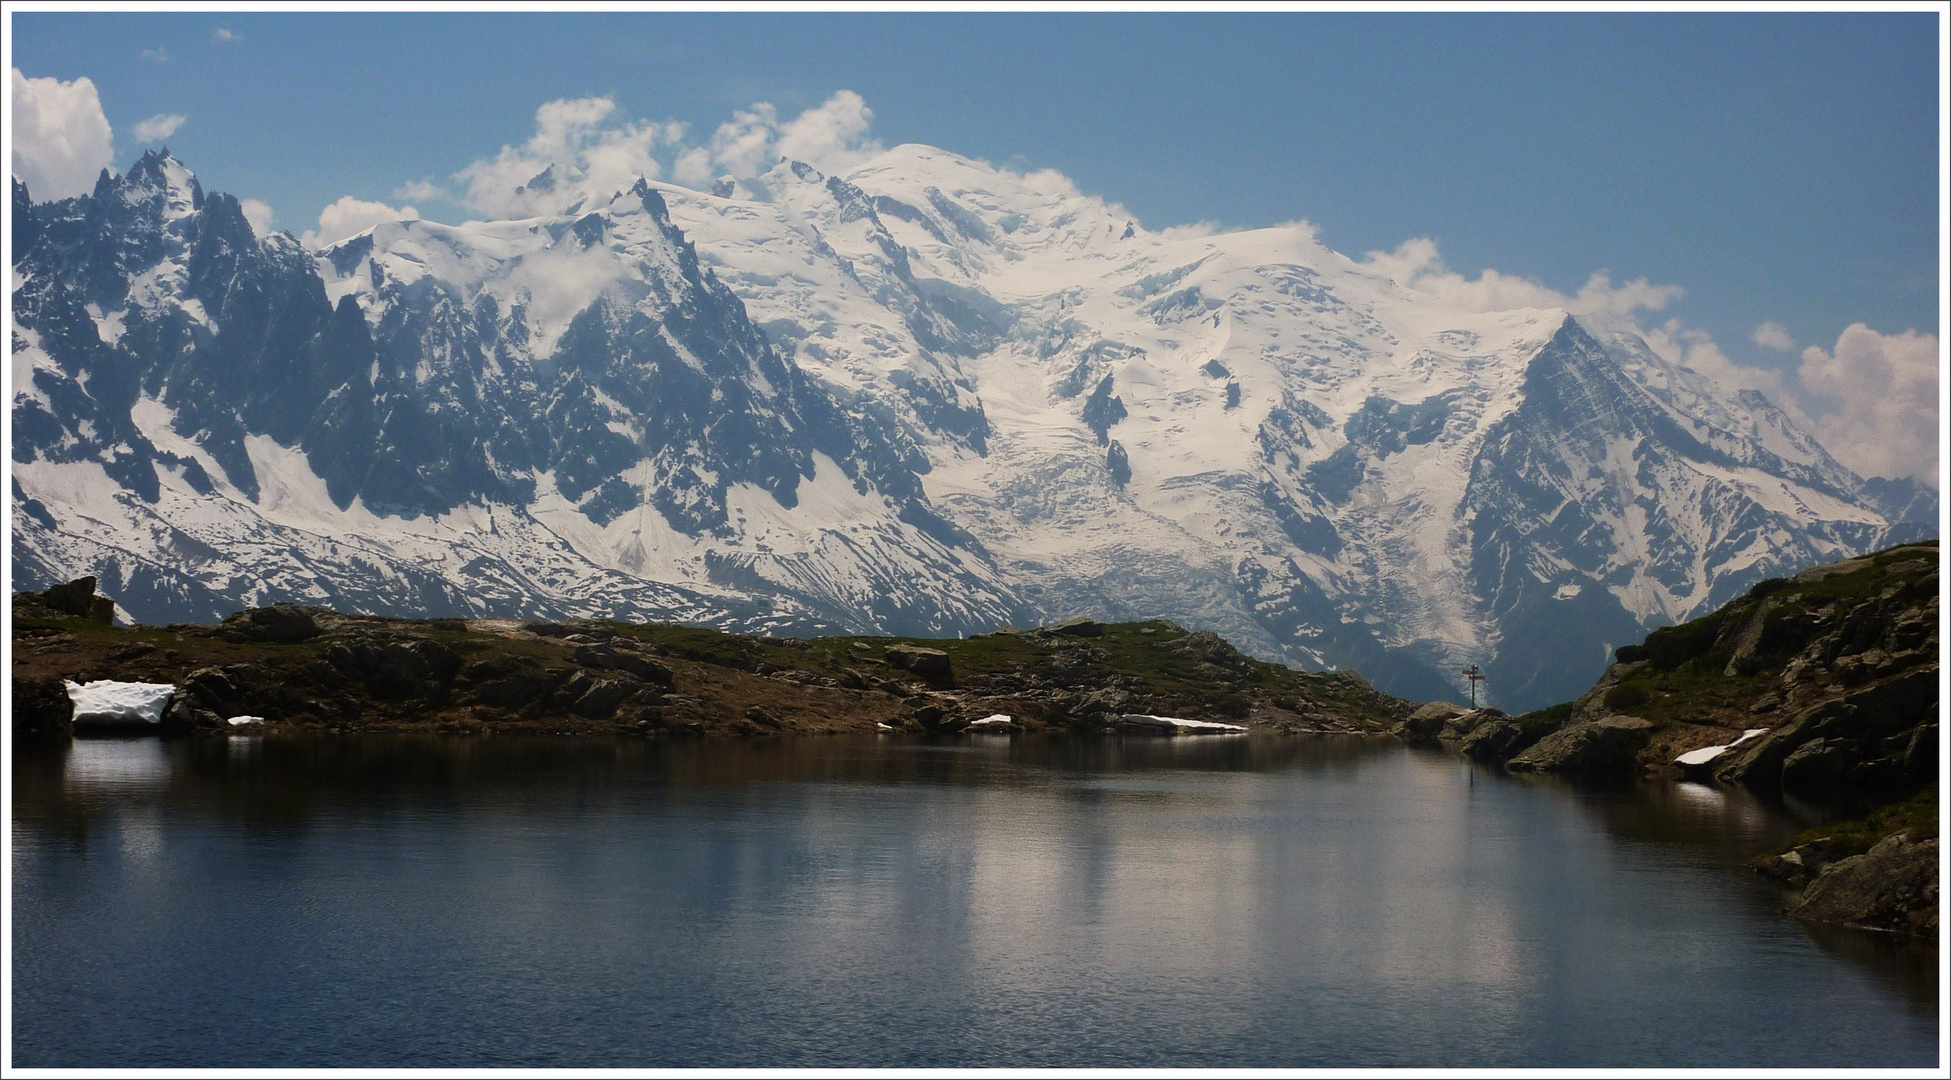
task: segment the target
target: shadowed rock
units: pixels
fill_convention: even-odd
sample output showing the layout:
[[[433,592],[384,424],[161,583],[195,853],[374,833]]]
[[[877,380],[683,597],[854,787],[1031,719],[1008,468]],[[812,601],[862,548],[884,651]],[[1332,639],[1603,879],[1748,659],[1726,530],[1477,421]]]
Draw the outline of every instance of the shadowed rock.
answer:
[[[1855,927],[1935,938],[1938,934],[1938,841],[1935,837],[1917,841],[1901,831],[1885,838],[1865,853],[1826,866],[1789,913],[1801,918]]]
[[[1507,763],[1506,767],[1513,771],[1584,773],[1627,772],[1634,767],[1638,750],[1649,740],[1655,724],[1637,717],[1615,715],[1569,726],[1552,733]]]

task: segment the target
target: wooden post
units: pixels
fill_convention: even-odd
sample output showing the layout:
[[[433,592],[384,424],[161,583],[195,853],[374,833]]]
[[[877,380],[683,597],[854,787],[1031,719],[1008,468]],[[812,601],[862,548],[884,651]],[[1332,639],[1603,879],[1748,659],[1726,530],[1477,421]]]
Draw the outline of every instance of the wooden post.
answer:
[[[1477,706],[1477,684],[1482,681],[1485,677],[1478,666],[1473,664],[1460,672],[1469,680],[1471,699],[1471,704],[1473,711]]]

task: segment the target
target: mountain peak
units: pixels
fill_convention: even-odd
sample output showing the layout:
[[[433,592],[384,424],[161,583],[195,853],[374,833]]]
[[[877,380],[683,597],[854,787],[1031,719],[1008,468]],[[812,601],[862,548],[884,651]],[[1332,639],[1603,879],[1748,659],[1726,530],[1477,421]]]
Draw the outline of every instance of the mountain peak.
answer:
[[[39,206],[17,185],[16,365],[16,572],[25,583],[98,574],[137,617],[166,622],[279,598],[382,611],[409,592],[463,612],[657,615],[722,625],[974,632],[1055,612],[1127,619],[1164,612],[1293,663],[1359,667],[1392,693],[1437,699],[1464,664],[1482,665],[1500,704],[1543,705],[1588,686],[1614,644],[1713,604],[1762,577],[1929,532],[1936,494],[1851,476],[1780,412],[1663,358],[1629,327],[1553,309],[1486,310],[1391,282],[1379,268],[1331,252],[1304,226],[1227,233],[1139,230],[1132,215],[1048,172],[1020,174],[921,144],[903,144],[843,171],[788,160],[722,194],[549,166],[534,173],[508,216],[452,224],[389,222],[317,254],[249,237],[238,203],[214,194],[194,222],[157,224],[202,202],[195,176],[160,150],[84,198]]]

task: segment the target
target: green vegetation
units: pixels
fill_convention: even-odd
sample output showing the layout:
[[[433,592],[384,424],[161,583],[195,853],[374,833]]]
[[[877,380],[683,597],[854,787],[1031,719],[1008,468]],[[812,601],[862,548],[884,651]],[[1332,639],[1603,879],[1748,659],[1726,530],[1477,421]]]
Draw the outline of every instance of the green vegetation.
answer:
[[[1613,711],[1639,717],[1661,725],[1700,722],[1707,717],[1744,711],[1764,691],[1771,680],[1762,676],[1727,675],[1709,659],[1697,659],[1663,671],[1651,666],[1632,672],[1605,693],[1604,704]]]
[[[1545,708],[1525,713],[1515,717],[1514,721],[1524,733],[1527,739],[1531,741],[1564,725],[1571,715],[1574,706],[1574,702],[1562,702]]]
[[[1898,546],[1840,564],[1828,574],[1759,581],[1742,597],[1701,618],[1650,632],[1643,644],[1620,647],[1616,658],[1623,663],[1645,663],[1622,677],[1604,696],[1605,707],[1662,724],[1693,723],[1742,711],[1775,684],[1789,662],[1822,633],[1835,631],[1834,613],[1892,593],[1899,600],[1919,600],[1936,593],[1936,541]],[[1731,671],[1730,664],[1746,645],[1747,652]]]
[[[1880,807],[1861,817],[1804,831],[1791,842],[1771,854],[1777,855],[1807,844],[1822,841],[1828,858],[1832,861],[1866,852],[1878,842],[1897,832],[1908,831],[1913,838],[1921,839],[1938,836],[1939,823],[1938,787],[1933,784],[1905,801]]]

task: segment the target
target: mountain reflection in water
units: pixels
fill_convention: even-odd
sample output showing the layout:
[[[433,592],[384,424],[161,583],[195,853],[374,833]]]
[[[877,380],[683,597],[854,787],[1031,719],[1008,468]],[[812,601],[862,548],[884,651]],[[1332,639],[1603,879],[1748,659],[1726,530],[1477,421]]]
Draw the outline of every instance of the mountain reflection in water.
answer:
[[[1794,833],[1797,825],[1740,793],[1680,783],[1597,789],[1518,779],[1379,740],[1326,738],[820,739],[698,743],[459,737],[267,737],[95,740],[16,756],[14,775],[15,1065],[1386,1065],[1931,1065],[1937,1058],[1935,955],[1808,929],[1778,914],[1784,894],[1740,867],[1745,857]]]

